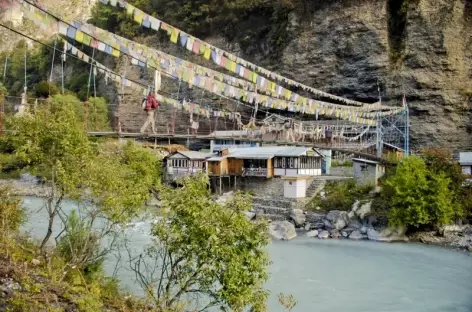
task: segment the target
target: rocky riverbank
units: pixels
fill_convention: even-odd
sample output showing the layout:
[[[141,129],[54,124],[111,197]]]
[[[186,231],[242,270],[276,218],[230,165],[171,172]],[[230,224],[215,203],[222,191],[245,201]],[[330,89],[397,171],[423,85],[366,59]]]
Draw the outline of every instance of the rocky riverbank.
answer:
[[[19,196],[29,196],[42,197],[46,197],[49,192],[50,192],[50,188],[44,185],[40,184],[37,178],[33,176],[25,174],[21,176],[20,180],[7,179],[9,180],[0,180],[0,186],[5,185],[10,186],[14,195]]]
[[[418,232],[411,234],[407,233],[406,228],[398,227],[389,227],[387,219],[383,217],[379,217],[372,215],[371,208],[371,202],[358,202],[355,203],[350,211],[343,211],[335,210],[324,213],[319,213],[304,211],[301,209],[280,209],[280,217],[270,221],[270,228],[269,233],[273,239],[282,240],[290,240],[295,238],[297,234],[320,239],[336,239],[369,240],[381,242],[418,242],[472,251],[472,225],[460,226],[446,226],[437,231],[425,232]],[[249,219],[254,219],[267,217],[261,212],[256,209],[246,214]]]

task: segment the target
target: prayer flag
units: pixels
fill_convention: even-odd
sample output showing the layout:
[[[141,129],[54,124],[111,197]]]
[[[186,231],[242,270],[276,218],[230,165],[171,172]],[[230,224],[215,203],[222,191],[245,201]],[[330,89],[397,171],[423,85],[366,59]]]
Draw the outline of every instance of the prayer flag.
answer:
[[[151,16],[149,16],[149,19],[151,26],[152,29],[158,31],[160,27],[161,23],[161,21],[160,21],[155,18]]]

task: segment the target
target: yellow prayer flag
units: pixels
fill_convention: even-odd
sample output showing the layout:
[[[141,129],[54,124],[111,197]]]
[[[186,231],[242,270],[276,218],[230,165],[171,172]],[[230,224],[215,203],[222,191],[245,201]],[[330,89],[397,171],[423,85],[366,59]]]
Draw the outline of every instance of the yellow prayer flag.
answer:
[[[257,83],[257,79],[258,75],[254,72],[250,72],[252,73],[252,81],[253,83]]]
[[[112,49],[112,56],[119,57],[120,55],[120,51],[116,49]]]
[[[135,7],[128,3],[126,3],[126,8],[127,14],[132,15],[134,11]]]
[[[75,40],[78,42],[83,43],[84,39],[84,33],[82,31],[78,30],[77,29]]]
[[[137,10],[134,13],[134,21],[135,21],[140,24],[142,24],[143,18],[144,18],[144,14],[141,12]]]
[[[231,61],[230,64],[230,69],[232,72],[236,72],[236,63],[233,61]]]
[[[208,47],[206,47],[204,54],[204,58],[208,60],[210,59],[211,55],[211,49]]]
[[[179,34],[179,30],[175,28],[173,28],[171,33],[171,37],[170,39],[172,43],[177,43],[178,38]]]

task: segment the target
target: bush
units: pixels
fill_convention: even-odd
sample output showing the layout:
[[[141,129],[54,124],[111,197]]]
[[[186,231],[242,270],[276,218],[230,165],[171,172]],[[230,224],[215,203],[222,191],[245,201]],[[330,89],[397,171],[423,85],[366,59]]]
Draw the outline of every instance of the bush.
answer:
[[[11,234],[18,231],[19,227],[24,223],[26,219],[26,215],[20,204],[21,202],[19,198],[12,195],[12,189],[6,186],[0,186],[0,242],[4,242],[8,240]]]
[[[71,266],[82,272],[86,277],[93,276],[98,272],[100,272],[103,259],[100,255],[101,251],[98,236],[93,231],[89,224],[82,219],[80,217],[75,211],[72,211],[68,218],[65,226],[66,230],[65,235],[60,238],[57,244],[57,250],[64,261]]]
[[[48,98],[48,97],[56,94],[60,92],[56,85],[50,83],[46,81],[42,81],[38,83],[37,83],[34,88],[36,97],[44,98]]]
[[[449,190],[450,180],[442,173],[437,173],[428,169],[424,160],[414,156],[412,156],[401,161],[398,166],[395,173],[385,181],[385,185],[383,189],[383,196],[390,199],[392,209],[389,214],[389,223],[394,226],[399,226],[416,227],[414,228],[437,226],[450,223],[457,212],[454,208],[453,201],[453,193]]]

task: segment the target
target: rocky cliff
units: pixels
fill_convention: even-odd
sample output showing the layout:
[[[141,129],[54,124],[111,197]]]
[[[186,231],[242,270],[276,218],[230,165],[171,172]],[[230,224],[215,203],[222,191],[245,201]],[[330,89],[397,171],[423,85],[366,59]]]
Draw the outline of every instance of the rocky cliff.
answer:
[[[412,148],[435,145],[462,150],[472,148],[472,0],[378,0],[292,1],[284,0],[291,3],[291,9],[277,18],[279,36],[274,50],[274,32],[258,32],[257,38],[250,38],[247,31],[228,36],[228,30],[223,34],[217,29],[206,31],[204,39],[220,47],[231,51],[245,58],[303,83],[334,94],[361,101],[374,102],[379,98],[378,85],[381,91],[382,101],[394,105],[399,105],[405,92],[410,109],[411,142]],[[245,28],[263,28],[264,23],[275,23],[272,18],[254,13],[244,17]],[[85,0],[83,5],[75,6],[68,13],[85,19],[90,13],[90,3]],[[156,46],[164,50],[180,53],[177,48],[169,46],[166,40],[159,40]],[[61,0],[43,0],[47,8]]]
[[[248,59],[261,63],[291,78],[331,93],[353,99],[374,102],[378,97],[377,82],[380,86],[382,100],[393,105],[399,105],[405,92],[410,109],[411,144],[414,148],[436,145],[456,149],[472,149],[472,1],[456,0],[412,0],[408,1],[394,0],[389,1],[377,0],[344,1],[340,0],[314,6],[302,15],[295,13],[289,14],[287,26],[290,41],[283,50],[278,61],[270,57],[270,52],[264,53],[264,42],[260,42],[260,48],[251,50],[257,54],[245,55]],[[232,44],[227,44],[224,48],[239,50]],[[222,46],[225,40],[211,38]]]

